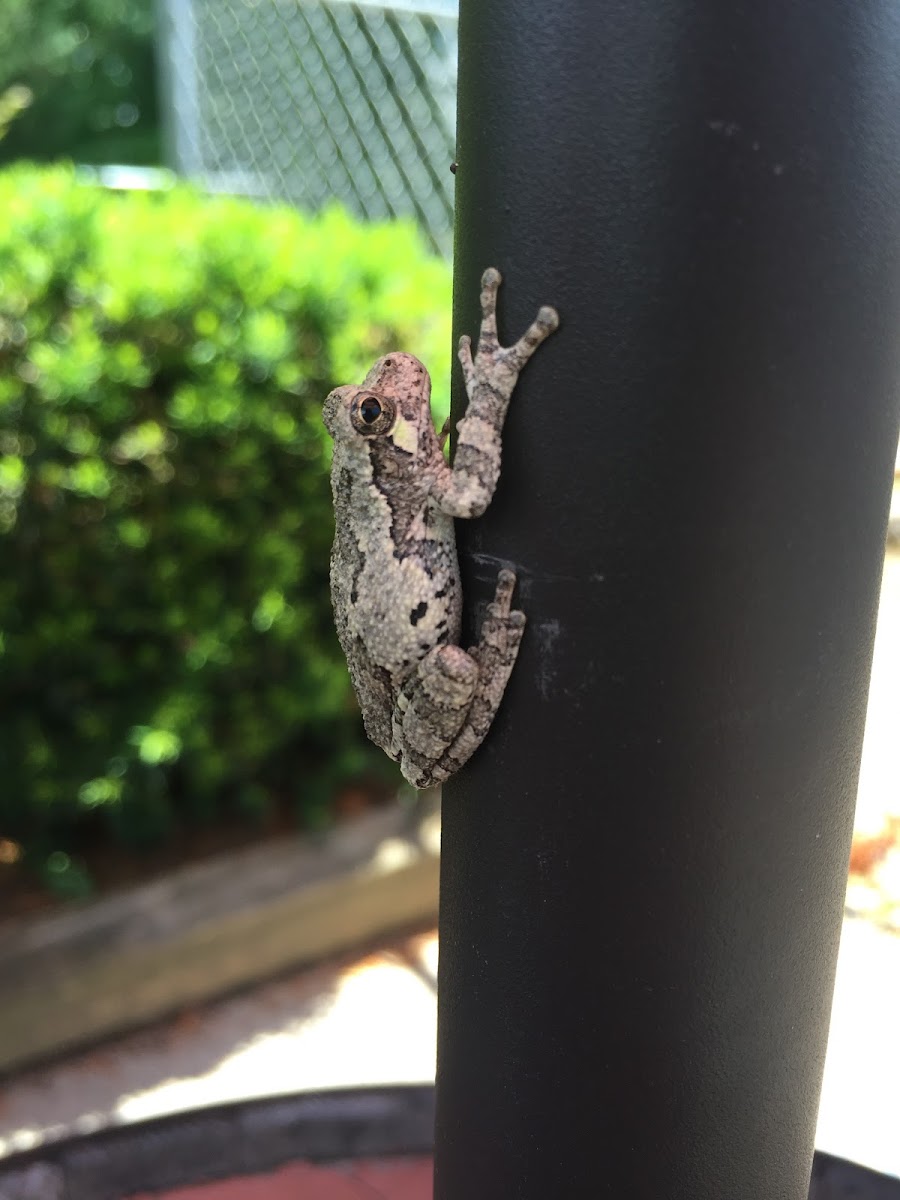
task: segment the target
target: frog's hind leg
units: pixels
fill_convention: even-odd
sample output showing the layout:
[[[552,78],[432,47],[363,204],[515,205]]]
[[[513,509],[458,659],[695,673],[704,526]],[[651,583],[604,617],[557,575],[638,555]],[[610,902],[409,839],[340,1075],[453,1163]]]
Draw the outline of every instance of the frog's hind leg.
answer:
[[[431,649],[421,661],[416,671],[405,683],[397,699],[392,716],[391,756],[399,760],[404,777],[417,788],[426,788],[441,782],[450,772],[435,775],[435,765],[458,736],[471,707],[479,679],[479,667],[471,656],[456,645],[440,645]]]
[[[467,653],[455,646],[438,646],[427,655],[397,701],[394,713],[394,747],[405,777],[418,788],[437,785],[451,776],[466,762],[485,738],[501,701],[519,650],[526,621],[523,613],[510,610],[516,575],[505,569],[499,573],[494,600],[488,607],[478,645]]]
[[[483,741],[493,721],[501,702],[518,654],[526,623],[525,613],[510,609],[516,581],[516,575],[510,570],[501,570],[498,574],[494,600],[488,607],[478,645],[469,651],[469,655],[479,666],[478,684],[465,722],[456,738],[436,766],[434,773],[442,779],[447,778],[461,768]]]

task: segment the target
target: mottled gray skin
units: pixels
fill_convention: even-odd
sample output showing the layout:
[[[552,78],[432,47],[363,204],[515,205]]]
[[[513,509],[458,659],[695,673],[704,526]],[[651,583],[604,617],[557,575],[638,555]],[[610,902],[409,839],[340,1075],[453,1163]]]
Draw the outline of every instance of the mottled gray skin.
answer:
[[[470,403],[459,424],[453,467],[446,463],[430,414],[430,378],[424,366],[411,354],[395,352],[378,359],[361,386],[338,387],[326,399],[323,419],[335,443],[331,473],[337,531],[331,557],[331,590],[337,628],[369,738],[400,763],[404,777],[418,789],[441,783],[459,769],[481,743],[495,715],[517,655],[525,624],[525,614],[510,609],[516,575],[502,569],[477,645],[467,652],[459,647],[462,602],[453,519],[478,517],[491,501],[500,473],[502,427],[518,374],[537,347],[559,325],[555,310],[545,307],[514,347],[499,347],[496,326],[496,300],[500,272],[488,268],[481,281],[482,326],[474,360],[468,335],[460,340],[459,353]]]

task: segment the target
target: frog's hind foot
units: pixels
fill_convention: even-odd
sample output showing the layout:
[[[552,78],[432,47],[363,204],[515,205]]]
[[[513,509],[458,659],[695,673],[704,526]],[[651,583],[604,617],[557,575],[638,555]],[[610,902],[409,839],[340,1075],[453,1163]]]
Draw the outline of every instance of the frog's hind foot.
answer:
[[[479,665],[482,674],[487,673],[494,681],[503,676],[498,699],[498,703],[516,658],[526,625],[526,618],[523,612],[510,608],[516,583],[516,576],[511,570],[502,569],[498,574],[493,602],[488,605],[478,645],[469,649],[469,654]]]

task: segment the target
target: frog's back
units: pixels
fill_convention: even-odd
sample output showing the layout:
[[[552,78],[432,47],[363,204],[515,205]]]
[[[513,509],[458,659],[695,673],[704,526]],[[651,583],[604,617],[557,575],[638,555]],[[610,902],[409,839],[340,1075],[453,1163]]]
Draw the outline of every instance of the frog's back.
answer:
[[[404,540],[370,537],[371,530],[354,532],[349,523],[338,524],[331,558],[331,589],[337,627],[346,654],[351,646],[357,654],[362,644],[373,667],[386,671],[397,690],[422,657],[435,645],[459,640],[461,614],[461,595],[453,523],[428,500],[421,520],[408,526]]]

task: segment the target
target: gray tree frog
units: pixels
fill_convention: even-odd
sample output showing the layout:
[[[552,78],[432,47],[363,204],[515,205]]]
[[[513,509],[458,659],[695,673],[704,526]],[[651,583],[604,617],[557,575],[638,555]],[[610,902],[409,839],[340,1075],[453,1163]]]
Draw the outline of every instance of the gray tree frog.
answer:
[[[521,643],[526,617],[510,607],[516,580],[513,571],[501,570],[477,645],[465,652],[459,645],[462,599],[453,520],[481,515],[493,496],[500,472],[502,427],[519,373],[539,345],[559,326],[555,309],[543,306],[527,331],[511,348],[498,345],[495,306],[501,273],[490,267],[482,276],[480,337],[474,359],[469,336],[462,337],[458,348],[469,402],[460,422],[452,467],[441,452],[447,428],[438,437],[430,414],[430,378],[423,364],[409,353],[392,352],[377,360],[361,386],[341,386],[327,396],[322,419],[335,442],[331,475],[336,525],[331,561],[331,590],[337,629],[369,738],[399,762],[405,778],[418,789],[441,783],[457,771],[482,742],[497,711]]]

